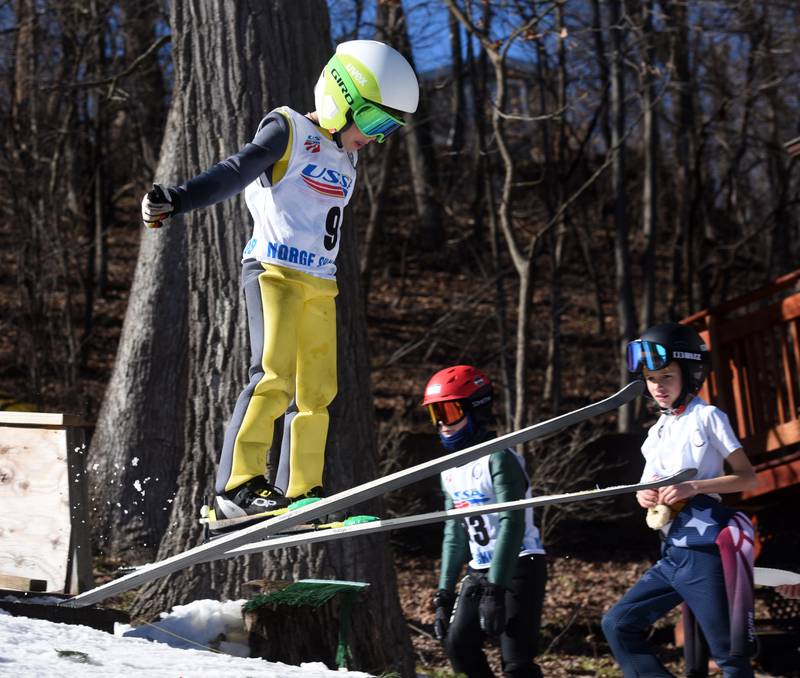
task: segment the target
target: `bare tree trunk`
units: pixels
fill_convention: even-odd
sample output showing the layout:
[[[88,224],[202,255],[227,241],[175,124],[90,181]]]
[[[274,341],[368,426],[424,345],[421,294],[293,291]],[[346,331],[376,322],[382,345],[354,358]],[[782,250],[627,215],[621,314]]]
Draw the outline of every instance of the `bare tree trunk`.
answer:
[[[510,342],[506,319],[507,303],[500,256],[500,236],[497,218],[496,202],[491,160],[487,144],[486,91],[488,60],[486,52],[480,49],[477,61],[473,50],[471,36],[467,33],[468,48],[467,65],[470,83],[472,122],[475,134],[472,170],[474,181],[473,199],[469,211],[473,218],[472,239],[481,244],[487,239],[483,229],[485,223],[484,214],[488,220],[488,236],[495,287],[494,317],[498,335],[498,356],[500,378],[497,382],[502,394],[505,430],[513,430],[513,405],[514,377],[509,358],[510,352]],[[486,3],[483,7],[481,26],[485,32],[489,32],[492,20],[491,3]],[[460,23],[452,12],[450,22]]]
[[[627,342],[633,338],[635,327],[629,254],[626,188],[625,184],[626,170],[626,154],[624,141],[625,125],[625,96],[623,67],[624,61],[624,43],[622,21],[622,0],[610,0],[610,29],[612,48],[611,73],[612,149],[612,180],[615,199],[614,219],[615,225],[614,249],[615,267],[615,291],[617,295],[617,307],[619,347],[620,385],[627,384],[629,377],[623,356]],[[619,410],[618,427],[621,432],[630,431],[633,421],[632,407],[625,406]]]
[[[422,251],[438,251],[445,239],[445,235],[442,210],[437,194],[438,173],[429,122],[430,117],[425,98],[421,97],[416,114],[405,116],[408,122],[403,133],[408,160],[417,217],[417,229],[419,246]],[[414,66],[414,60],[408,35],[408,28],[401,0],[378,1],[376,24],[378,28],[376,38],[392,45]]]
[[[515,429],[521,428],[528,414],[527,362],[528,358],[528,332],[533,284],[533,260],[539,238],[544,232],[537,233],[523,249],[518,242],[513,223],[513,191],[516,173],[516,163],[510,149],[505,128],[505,110],[507,99],[506,56],[513,42],[537,24],[539,17],[533,16],[514,29],[506,40],[500,45],[496,44],[484,27],[476,24],[472,19],[469,7],[462,8],[453,0],[446,0],[450,11],[465,27],[469,33],[478,39],[492,64],[496,89],[492,115],[492,126],[494,137],[502,162],[502,186],[497,207],[497,219],[518,277],[516,346],[514,382],[515,386],[513,424]]]
[[[374,145],[367,148],[367,153],[371,156],[370,160],[379,166],[375,177],[368,176],[369,166],[360,158],[360,168],[362,185],[366,187],[366,192],[369,203],[369,213],[364,236],[364,244],[359,268],[363,286],[365,298],[368,294],[372,272],[373,256],[377,240],[380,235],[380,227],[383,216],[382,208],[384,204],[391,170],[397,158],[398,135],[391,135],[382,148],[376,149]]]
[[[562,210],[557,217],[557,224],[551,236],[551,288],[550,329],[548,339],[545,383],[543,399],[550,403],[551,412],[555,414],[560,410],[561,398],[561,316],[562,310],[561,287],[561,276],[567,232],[567,216]],[[548,195],[553,197],[559,206],[564,198],[562,186],[563,170],[566,163],[567,140],[566,118],[562,113],[559,123],[555,164],[550,160],[551,152],[547,150]],[[567,96],[568,76],[565,39],[560,39],[558,50],[558,62],[556,111],[565,111],[567,106]],[[557,5],[556,12],[560,32],[567,33],[563,5]],[[551,200],[548,204],[549,220],[556,216]],[[545,130],[550,127],[545,119],[542,126]],[[546,110],[543,106],[541,114],[546,115]],[[549,139],[545,143],[549,148]],[[542,90],[545,82],[541,82]]]
[[[609,119],[609,108],[608,104],[610,85],[610,76],[605,44],[603,37],[603,20],[600,0],[592,0],[592,26],[595,44],[595,53],[600,76],[601,100],[601,128],[606,147],[610,149],[612,145],[611,132],[611,125]]]
[[[179,215],[158,231],[143,230],[137,263],[114,368],[103,400],[89,454],[90,481],[90,499],[94,532],[102,540],[101,547],[107,554],[132,558],[152,558],[168,525],[180,461],[184,453],[183,427],[186,393],[186,372],[187,312],[186,220]],[[155,179],[166,184],[175,184],[183,179],[181,98],[175,97],[162,147],[160,164]]]
[[[655,60],[655,35],[653,25],[653,0],[645,0],[642,10],[645,58],[643,66],[642,87],[642,105],[644,110],[643,127],[644,167],[642,198],[642,228],[645,245],[642,260],[643,293],[641,302],[639,323],[642,330],[654,324],[655,310],[657,262],[656,257],[656,250],[658,218],[658,194],[657,181],[659,140],[654,71],[656,67]]]
[[[143,174],[152,175],[155,171],[161,137],[153,132],[162,129],[167,112],[165,108],[165,85],[161,70],[154,56],[142,64],[142,73],[128,84],[127,88],[131,93],[130,106],[132,113],[125,116],[125,123],[135,125],[135,135],[140,147],[140,156],[132,159],[138,171],[136,175]],[[155,26],[159,18],[160,4],[158,0],[124,0],[119,4],[124,17],[124,36],[127,54],[133,57],[143,56],[156,40]]]
[[[694,114],[689,49],[689,34],[687,8],[677,3],[668,3],[665,7],[673,40],[673,61],[675,65],[675,87],[677,91],[676,170],[676,200],[678,205],[674,212],[675,246],[673,252],[671,299],[669,299],[670,317],[679,316],[680,293],[686,295],[685,309],[688,311],[693,305],[692,296],[691,246],[692,230],[690,221],[691,213],[691,196],[693,188],[691,165],[692,151],[692,131],[694,124]]]
[[[460,155],[464,146],[466,101],[465,97],[461,33],[461,26],[454,14],[448,13],[448,23],[450,38],[450,50],[452,63],[451,70],[451,93],[450,128],[447,143],[449,154],[447,177],[447,183],[448,189],[453,186],[462,164]],[[475,84],[473,79],[473,89]]]

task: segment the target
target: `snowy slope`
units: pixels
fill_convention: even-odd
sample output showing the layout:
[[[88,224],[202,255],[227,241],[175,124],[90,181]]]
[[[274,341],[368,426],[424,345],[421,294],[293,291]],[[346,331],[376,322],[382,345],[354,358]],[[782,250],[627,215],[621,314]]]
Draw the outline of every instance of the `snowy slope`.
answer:
[[[297,667],[245,657],[247,650],[239,619],[240,600],[222,604],[215,601],[196,601],[188,605],[176,607],[157,623],[134,628],[118,625],[115,635],[83,626],[62,624],[10,615],[0,610],[0,676],[78,678],[101,677],[171,678],[213,675],[220,675],[226,678],[366,678],[366,673],[328,670],[322,663],[305,664]],[[213,646],[237,656],[200,648]],[[228,641],[219,643],[220,634],[224,634]]]

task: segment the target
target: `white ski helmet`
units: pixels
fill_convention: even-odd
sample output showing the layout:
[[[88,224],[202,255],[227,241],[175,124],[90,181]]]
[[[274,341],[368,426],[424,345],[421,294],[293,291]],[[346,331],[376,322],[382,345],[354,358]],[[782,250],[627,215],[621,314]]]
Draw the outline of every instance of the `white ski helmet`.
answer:
[[[419,85],[415,74],[410,64],[397,50],[382,42],[370,40],[354,40],[339,44],[334,55],[324,67],[315,87],[315,103],[320,126],[332,133],[340,131],[352,120],[363,104],[378,104],[378,109],[385,112],[396,124],[390,126],[392,131],[405,122],[401,118],[391,115],[393,111],[412,113],[416,111],[419,97]],[[379,132],[367,136],[378,136],[381,142],[384,135]],[[354,97],[350,92],[350,84],[357,90]],[[365,132],[357,117],[354,122]],[[340,74],[342,68],[346,71]]]

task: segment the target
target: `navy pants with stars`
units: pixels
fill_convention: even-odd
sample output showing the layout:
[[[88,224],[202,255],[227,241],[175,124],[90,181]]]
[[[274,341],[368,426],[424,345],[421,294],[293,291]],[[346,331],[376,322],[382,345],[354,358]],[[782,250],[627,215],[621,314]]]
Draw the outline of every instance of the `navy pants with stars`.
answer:
[[[711,654],[726,678],[750,678],[754,676],[749,657],[731,655],[729,611],[722,565],[719,550],[715,545],[687,548],[665,545],[662,557],[603,617],[602,628],[614,656],[626,678],[650,678],[673,676],[658,659],[646,638],[651,625],[684,600],[694,614],[708,642]]]

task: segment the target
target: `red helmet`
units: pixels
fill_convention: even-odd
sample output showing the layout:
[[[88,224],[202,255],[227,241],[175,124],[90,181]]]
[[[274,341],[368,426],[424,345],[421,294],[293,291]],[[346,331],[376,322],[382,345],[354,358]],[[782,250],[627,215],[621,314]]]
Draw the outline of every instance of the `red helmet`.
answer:
[[[478,391],[487,387],[491,388],[491,384],[487,376],[476,368],[466,365],[458,365],[443,369],[433,375],[426,386],[423,400],[421,404],[425,406],[435,402],[471,399]]]
[[[440,418],[431,406],[437,403],[457,401],[462,405],[465,412],[471,412],[475,414],[478,423],[485,424],[491,422],[491,409],[493,396],[491,382],[485,374],[476,368],[466,365],[458,365],[443,369],[433,375],[426,386],[422,405],[427,406],[435,423],[437,418]],[[451,417],[457,415],[453,413]]]

